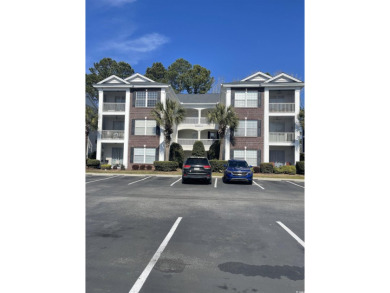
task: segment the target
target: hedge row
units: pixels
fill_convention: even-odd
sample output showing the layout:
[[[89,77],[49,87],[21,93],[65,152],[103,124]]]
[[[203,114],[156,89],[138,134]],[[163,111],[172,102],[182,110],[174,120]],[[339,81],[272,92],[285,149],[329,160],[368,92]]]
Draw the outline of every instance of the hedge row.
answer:
[[[299,161],[297,162],[296,163],[296,170],[297,174],[305,174],[305,166],[304,161]]]
[[[261,163],[260,166],[260,173],[273,173],[274,169],[274,165],[271,163]]]
[[[295,175],[296,173],[296,167],[294,166],[288,165],[284,165],[286,166],[274,167],[273,173],[274,172],[276,174],[286,174]]]
[[[105,170],[106,169],[110,170],[111,169],[111,165],[109,164],[102,164],[101,167],[101,169]]]
[[[179,166],[177,162],[175,161],[154,161],[154,166],[156,171],[176,171]]]
[[[88,159],[86,163],[87,167],[92,168],[96,168],[96,169],[100,168],[100,161],[95,159]]]
[[[218,172],[220,173],[224,172],[225,168],[224,165],[227,164],[227,161],[223,160],[209,160],[211,166],[212,172]]]
[[[132,166],[132,170],[151,170],[153,169],[152,165],[148,165],[142,164],[143,165],[133,164]]]

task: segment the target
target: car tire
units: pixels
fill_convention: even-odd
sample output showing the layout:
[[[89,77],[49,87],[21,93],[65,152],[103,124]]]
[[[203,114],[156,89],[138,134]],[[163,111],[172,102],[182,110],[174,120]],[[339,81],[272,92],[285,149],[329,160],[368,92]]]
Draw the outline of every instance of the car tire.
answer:
[[[207,183],[210,184],[212,184],[212,178],[208,179]]]
[[[182,184],[186,184],[187,182],[188,181],[184,178],[182,178]]]
[[[253,184],[253,180],[251,180],[247,182],[249,183],[247,184],[252,185]]]

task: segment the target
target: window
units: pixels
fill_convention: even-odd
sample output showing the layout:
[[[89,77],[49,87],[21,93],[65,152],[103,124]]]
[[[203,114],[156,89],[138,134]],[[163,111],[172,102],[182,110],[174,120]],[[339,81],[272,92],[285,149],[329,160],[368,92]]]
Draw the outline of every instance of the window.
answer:
[[[153,164],[153,163],[155,160],[156,153],[156,149],[154,148],[134,148],[134,154],[133,161],[134,163],[149,164]]]
[[[134,128],[134,135],[156,135],[156,127],[157,125],[155,120],[134,120],[135,125]]]
[[[258,121],[256,120],[241,120],[239,121],[239,125],[236,129],[234,133],[235,136],[240,137],[257,137],[258,135]]]
[[[256,166],[257,164],[257,151],[255,150],[234,150],[233,155],[233,159],[241,160],[245,160],[248,164],[249,165]]]
[[[145,90],[147,91],[136,91],[135,94],[135,107],[153,107],[157,104],[158,98],[158,92],[156,91],[149,91]]]
[[[258,91],[250,91],[246,90],[244,91],[237,91],[235,92],[234,101],[234,106],[237,107],[258,107]]]

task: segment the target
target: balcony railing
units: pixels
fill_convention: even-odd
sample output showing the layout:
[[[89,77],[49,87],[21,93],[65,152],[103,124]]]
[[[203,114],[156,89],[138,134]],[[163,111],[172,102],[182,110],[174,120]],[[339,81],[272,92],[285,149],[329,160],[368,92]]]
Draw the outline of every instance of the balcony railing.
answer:
[[[103,111],[108,112],[124,112],[125,110],[125,103],[103,103]]]
[[[272,142],[293,142],[295,139],[295,133],[293,132],[270,132],[269,135],[269,141]]]
[[[208,124],[207,119],[206,117],[188,117],[184,118],[184,119],[182,123],[185,124]]]
[[[294,113],[295,111],[295,103],[270,103],[269,106],[269,112],[272,113]]]
[[[112,140],[123,140],[124,138],[124,130],[104,130],[102,131],[101,132],[101,139]]]
[[[205,147],[206,146],[211,146],[211,144],[217,139],[180,139],[179,137],[178,142],[180,145],[184,145],[188,146],[188,145],[192,146],[195,142],[196,141],[202,141]]]

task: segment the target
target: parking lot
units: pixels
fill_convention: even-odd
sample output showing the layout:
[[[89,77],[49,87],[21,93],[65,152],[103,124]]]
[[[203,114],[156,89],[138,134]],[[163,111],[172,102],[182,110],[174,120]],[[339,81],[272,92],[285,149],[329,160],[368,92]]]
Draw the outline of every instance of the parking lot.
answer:
[[[304,291],[304,183],[287,180],[272,181],[255,179],[253,185],[239,183],[223,184],[221,178],[213,178],[212,184],[198,183],[182,184],[180,176],[170,177],[140,176],[104,176],[86,175],[86,292],[244,292],[296,292]]]

